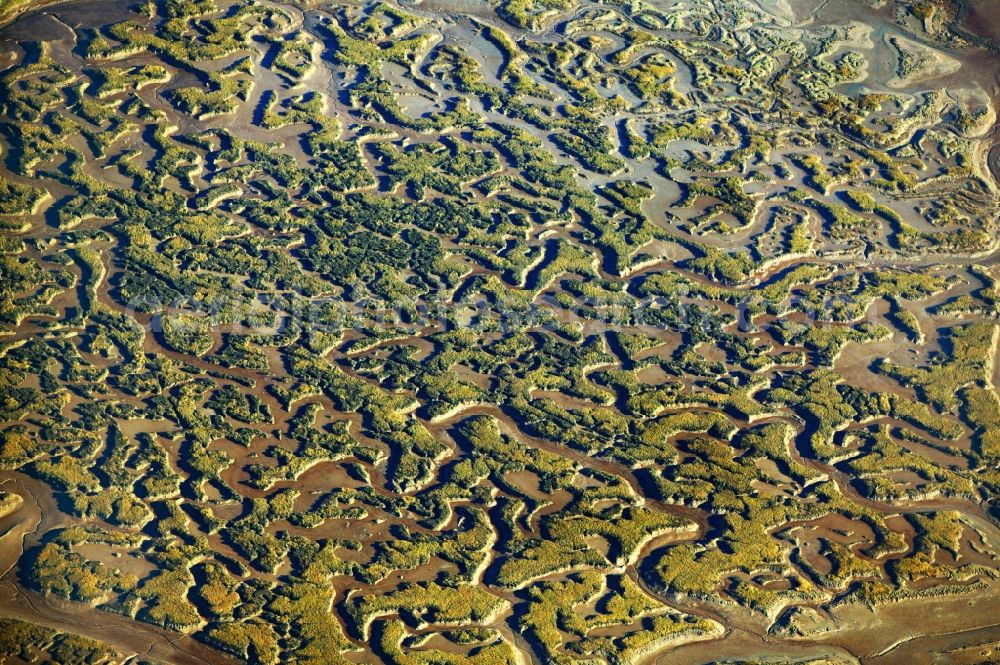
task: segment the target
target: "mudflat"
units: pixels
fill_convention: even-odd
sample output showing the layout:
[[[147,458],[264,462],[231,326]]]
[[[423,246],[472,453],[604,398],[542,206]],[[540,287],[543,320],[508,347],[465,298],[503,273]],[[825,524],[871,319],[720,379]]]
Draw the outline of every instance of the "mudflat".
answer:
[[[734,0],[610,3],[581,0],[441,0],[241,3],[224,0],[0,2],[0,661],[75,663],[657,663],[988,663],[1000,650],[1000,267],[999,7],[986,2]]]

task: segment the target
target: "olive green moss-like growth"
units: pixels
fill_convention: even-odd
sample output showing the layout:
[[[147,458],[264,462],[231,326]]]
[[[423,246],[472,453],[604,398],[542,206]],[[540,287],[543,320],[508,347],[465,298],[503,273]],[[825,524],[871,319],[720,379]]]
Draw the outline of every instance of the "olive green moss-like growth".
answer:
[[[504,0],[499,3],[497,10],[500,16],[515,26],[522,28],[537,29],[549,18],[558,12],[571,9],[577,4],[572,0]]]
[[[477,634],[473,631],[454,632],[446,634],[450,641],[457,644],[486,642],[478,646],[466,656],[449,650],[404,648],[401,643],[406,635],[403,622],[396,620],[388,620],[384,624],[378,646],[383,656],[391,663],[398,665],[428,665],[440,663],[450,665],[468,664],[473,665],[517,665],[518,657],[511,646],[498,637],[494,631],[486,631],[487,637]]]
[[[133,535],[103,531],[96,527],[72,527],[57,534],[55,538],[35,552],[31,563],[30,578],[41,592],[88,603],[102,602],[110,598],[112,593],[119,593],[132,590],[138,582],[136,577],[95,561],[91,561],[73,550],[74,546],[87,543],[95,543],[126,547],[137,543],[139,539]]]
[[[955,496],[965,496],[975,501],[979,495],[975,483],[959,474],[928,462],[920,456],[912,454],[898,442],[892,439],[883,427],[872,438],[870,446],[863,454],[847,463],[847,467],[859,480],[868,495],[880,501],[888,501],[904,499],[913,499],[940,494]],[[914,473],[920,480],[915,486],[904,486],[893,481],[890,475],[904,472]]]
[[[0,179],[0,215],[8,216],[12,215],[29,214],[36,211],[42,202],[46,200],[49,195],[45,190],[21,184],[4,179]],[[15,230],[13,227],[6,230]]]
[[[536,644],[549,662],[576,663],[576,654],[605,657],[616,663],[634,662],[657,645],[680,639],[717,634],[719,627],[714,622],[676,613],[652,599],[639,589],[627,577],[614,579],[615,588],[607,588],[602,577],[593,573],[580,573],[562,582],[541,584],[530,592],[532,607],[519,621],[520,628],[527,638]],[[591,636],[590,632],[608,626],[621,627],[627,629],[619,638]],[[605,611],[590,615],[582,608],[596,600],[598,607],[606,607]]]
[[[369,462],[375,462],[381,459],[381,452],[368,448],[359,446],[350,435],[347,421],[341,421],[328,427],[326,432],[316,429],[314,423],[321,410],[316,404],[311,404],[293,418],[290,432],[291,438],[299,442],[298,450],[291,452],[284,448],[276,446],[270,448],[264,453],[275,460],[274,465],[254,464],[248,468],[249,476],[248,484],[259,489],[268,489],[281,480],[293,480],[314,466],[322,462],[338,460],[352,455]]]
[[[247,101],[252,87],[252,81],[245,79],[234,79],[224,73],[211,75],[209,79],[211,87],[207,92],[204,87],[187,87],[177,88],[171,91],[170,96],[172,102],[178,109],[201,120],[232,113],[239,107],[241,101]]]
[[[156,65],[149,65],[130,68],[109,67],[99,70],[95,87],[91,93],[99,99],[127,91],[137,91],[147,86],[168,81],[170,77],[168,72],[164,67]]]
[[[176,351],[197,356],[204,355],[213,347],[214,341],[210,332],[210,323],[208,319],[202,316],[178,313],[166,315],[161,318],[162,330],[165,344],[170,348]]]
[[[15,658],[25,662],[30,662],[40,657],[69,665],[82,665],[86,663],[92,663],[96,665],[107,665],[124,662],[122,654],[116,650],[100,642],[73,634],[60,632],[44,626],[11,618],[1,618],[0,623],[0,654],[5,657]]]
[[[997,196],[986,165],[988,112],[982,91],[945,89],[945,76],[892,88],[869,58],[862,26],[809,23],[791,32],[745,3],[629,3],[600,8],[562,0],[496,0],[472,14],[374,2],[292,6],[205,0],[151,0],[89,16],[58,4],[44,20],[60,43],[22,41],[17,27],[0,81],[0,467],[9,478],[0,510],[15,528],[31,527],[34,505],[11,498],[27,487],[45,512],[16,569],[26,587],[67,600],[66,613],[104,611],[186,635],[241,661],[335,663],[636,663],[691,641],[715,639],[726,627],[683,611],[692,599],[729,607],[762,626],[805,606],[823,616],[837,602],[880,603],[990,590],[996,576],[992,539],[979,511],[1000,512],[995,267]],[[112,658],[64,637],[30,634],[28,656],[70,662]],[[895,16],[932,57],[945,33],[936,11],[917,15],[901,6]],[[919,56],[886,22],[886,40]]]
[[[205,642],[223,651],[245,659],[266,664],[276,663],[279,651],[277,644],[277,637],[270,625],[262,621],[249,621],[245,622],[224,622],[209,629],[204,636]]]
[[[506,607],[507,603],[474,586],[444,587],[434,584],[403,588],[389,595],[364,597],[350,605],[350,613],[355,622],[357,632],[368,638],[371,622],[379,616],[399,614],[417,625],[438,624],[491,624],[493,617]]]
[[[880,363],[879,369],[905,384],[914,386],[924,398],[940,410],[951,410],[957,405],[956,394],[960,388],[989,380],[989,370],[992,366],[998,331],[997,326],[983,323],[954,327],[944,341],[942,355],[926,366],[914,369],[899,367],[890,362]]]

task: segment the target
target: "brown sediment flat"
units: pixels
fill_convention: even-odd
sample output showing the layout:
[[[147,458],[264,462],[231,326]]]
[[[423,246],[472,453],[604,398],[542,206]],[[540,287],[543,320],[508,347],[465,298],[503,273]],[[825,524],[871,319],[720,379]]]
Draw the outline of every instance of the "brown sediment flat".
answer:
[[[1000,5],[994,0],[964,0],[962,4],[961,25],[975,35],[995,45],[1000,45]]]
[[[0,519],[0,579],[6,578],[14,568],[23,553],[25,539],[36,532],[41,521],[41,510],[38,503],[34,499],[27,487],[17,484],[16,478],[3,478],[0,482],[0,490],[20,497],[20,503],[11,512]]]
[[[1000,142],[992,146],[988,153],[987,161],[989,170],[993,178],[999,187],[1000,185]]]
[[[95,638],[126,654],[138,654],[144,657],[180,665],[224,665],[238,661],[195,641],[190,637],[93,608],[83,612],[79,604],[41,596],[12,581],[4,580],[0,582],[0,605],[5,616],[39,624],[65,632]]]
[[[912,663],[919,665],[926,663],[943,662],[937,654],[962,644],[969,644],[988,636],[994,639],[1000,637],[1000,626],[997,621],[1000,611],[1000,597],[994,585],[983,590],[963,595],[916,599],[902,603],[879,606],[872,611],[860,606],[846,606],[834,609],[832,613],[839,623],[845,626],[844,637],[839,636],[835,639],[868,662],[879,663]],[[881,629],[873,631],[872,626]]]
[[[80,604],[41,596],[23,587],[17,577],[17,564],[26,544],[32,546],[37,543],[39,535],[54,527],[60,514],[45,484],[17,473],[0,471],[0,489],[23,497],[21,507],[0,521],[0,615],[42,625],[69,633],[97,638],[126,655],[138,654],[184,665],[226,664],[234,661],[187,637],[114,614],[97,610],[83,611]]]
[[[722,638],[710,641],[680,646],[670,651],[649,659],[648,663],[655,665],[703,665],[731,660],[735,661],[746,660],[762,662],[791,663],[823,658],[844,659],[849,663],[857,662],[849,651],[836,645],[801,643],[784,640],[778,640],[739,628],[730,628]]]
[[[862,663],[927,665],[955,662],[981,662],[949,660],[949,652],[971,645],[994,642],[1000,638],[1000,627],[996,620],[1000,606],[1000,594],[994,584],[984,589],[965,594],[914,599],[870,608],[857,604],[837,605],[831,611],[830,632],[799,639],[782,639],[766,634],[766,624],[741,611],[721,609],[732,628],[722,638],[708,642],[684,645],[648,661],[657,665],[701,665],[728,660],[741,660],[789,663],[810,659],[831,658],[850,663]],[[761,628],[749,628],[755,623]]]
[[[3,27],[13,22],[20,16],[29,11],[36,11],[45,7],[69,1],[67,0],[21,0],[18,2],[13,2],[12,7],[0,15],[0,27]]]
[[[843,605],[843,630],[811,643],[769,637],[764,616],[698,601],[679,603],[660,596],[639,571],[644,559],[656,560],[655,552],[690,540],[707,541],[713,531],[707,511],[649,500],[647,506],[692,520],[694,529],[651,538],[638,552],[639,563],[627,566],[625,573],[636,580],[650,593],[679,610],[717,620],[728,629],[724,637],[649,658],[654,663],[696,663],[730,657],[748,659],[826,657],[848,659],[868,655],[876,662],[922,662],[919,655],[997,638],[996,627],[967,621],[1000,609],[972,594],[955,601],[937,599],[902,601],[891,609],[880,608],[871,614],[874,630],[865,627],[865,613]],[[81,605],[42,598],[19,587],[14,571],[0,583],[0,612],[97,637],[121,649],[176,663],[229,663],[229,659],[185,637]],[[233,461],[220,475],[245,498],[267,497],[275,488],[292,487],[301,492],[295,507],[304,510],[325,491],[335,488],[358,486],[340,462],[319,462],[293,482],[281,481],[266,492],[247,487],[247,464],[272,462],[261,453],[270,445],[294,446],[292,441],[278,441],[272,435],[286,425],[289,416],[281,410],[266,384],[284,371],[277,351],[270,350],[272,365],[268,371],[230,369],[230,375],[258,381],[250,392],[272,407],[276,423],[251,425],[264,434],[247,448],[228,441],[213,442],[210,449],[222,452]],[[644,494],[634,468],[593,457],[575,449],[532,437],[507,413],[497,407],[476,405],[460,408],[437,421],[421,423],[441,441],[454,448],[447,429],[473,415],[488,415],[500,421],[500,430],[529,445],[624,479],[639,497]],[[17,474],[8,476],[23,486],[28,502],[13,516],[15,523],[0,538],[0,562],[14,564],[21,552],[18,534],[35,544],[31,536],[71,523],[58,508],[47,485]],[[915,363],[900,334],[885,342],[847,345],[834,367],[858,386],[912,397],[914,391],[870,369],[872,361],[886,356],[902,364]],[[366,520],[330,520],[315,528],[296,527],[280,519],[266,527],[268,532],[284,531],[309,538],[352,538],[367,546],[393,538],[388,527],[400,523],[416,533],[430,532],[413,518],[398,519],[373,508]],[[830,475],[851,501],[882,514],[937,511],[956,508],[988,525],[982,507],[962,498],[892,503],[873,501],[859,494],[844,471],[805,459],[795,450],[794,459]],[[286,153],[303,163],[307,160],[291,127],[271,131],[251,126],[246,115],[197,123],[179,115],[152,90],[142,97],[188,131],[204,126],[238,126],[246,137],[286,142]],[[833,515],[789,528],[805,534],[799,540],[814,542],[820,537],[852,545],[874,538],[867,526]],[[573,496],[567,491],[541,492],[536,474],[523,470],[506,475],[507,483],[544,506],[531,515],[532,536],[537,536],[539,518],[564,508]],[[401,582],[428,581],[455,565],[435,558],[428,566],[402,572],[374,585],[342,579],[334,583],[339,598],[351,590],[388,592]],[[678,196],[677,184],[654,173],[649,161],[628,172],[628,176],[656,179],[656,195],[646,206],[655,218]],[[663,269],[691,255],[687,248],[659,239],[643,247],[655,259],[627,277]],[[927,615],[935,608],[947,608],[963,620],[936,622],[932,629],[952,632],[918,635],[903,621],[907,612]],[[487,3],[457,0],[429,0],[417,6],[423,11],[452,11],[495,18]],[[924,307],[962,293],[962,286],[920,303],[918,316],[930,340],[920,348],[920,360],[940,348],[935,334],[940,322],[921,312]],[[147,573],[149,564],[136,558],[115,558],[109,547],[83,546],[79,550],[91,559],[113,563],[127,572]],[[400,345],[411,344],[419,348],[413,359],[421,360],[433,352],[433,345],[419,335],[373,346],[366,354],[383,358]],[[218,365],[166,349],[153,334],[146,336],[144,351],[183,361],[205,371],[219,370]],[[850,17],[852,8],[835,2],[795,14],[801,20],[840,21]],[[760,465],[775,484],[760,482],[753,488],[763,494],[781,495],[792,482],[771,460]],[[679,333],[662,333],[662,345],[639,352],[639,360],[668,360],[682,342]],[[759,231],[758,221],[730,237],[704,237],[705,244],[726,249],[743,245]],[[172,431],[166,420],[135,419],[121,424],[126,434]],[[545,397],[568,409],[594,407],[594,403],[552,390],[535,390],[532,397]],[[59,16],[71,24],[84,21],[102,4],[89,2],[66,6]],[[654,362],[637,374],[638,382],[657,386],[674,378]],[[911,449],[943,466],[954,464],[959,457],[915,443]],[[400,100],[413,114],[437,109],[423,94],[411,94]],[[507,626],[508,614],[495,626],[531,659],[531,646]],[[454,374],[485,389],[494,378],[462,366]],[[243,515],[245,505],[234,503],[213,508],[218,519],[233,520]],[[753,279],[762,282],[800,260],[796,258],[762,269]],[[697,349],[706,359],[723,362],[727,353],[710,342]],[[860,270],[858,264],[835,259],[809,259],[836,264],[839,276]],[[255,96],[268,87],[284,85],[270,72],[262,70]],[[214,550],[237,559],[238,555],[216,535],[207,537]],[[102,174],[90,163],[84,171],[126,187],[129,183],[117,174]],[[383,472],[366,463],[378,492],[387,496]],[[570,237],[567,228],[533,230],[533,241],[554,235]],[[1000,144],[989,152],[990,170],[1000,181]],[[695,217],[716,200],[704,197],[680,217]],[[44,20],[40,16],[24,22],[15,38],[22,39]],[[970,536],[963,544],[965,556],[975,561],[975,547],[986,545]],[[498,57],[489,45],[484,48],[488,80]],[[337,414],[352,422],[352,436],[369,443],[359,432],[360,416]],[[921,478],[909,472],[894,477],[900,483],[919,487]],[[394,85],[409,84],[401,66],[388,73]],[[880,301],[871,311],[871,319],[884,322],[886,305]],[[171,466],[177,470],[177,443],[165,444]],[[786,580],[770,577],[763,588],[782,589],[789,585]],[[98,301],[112,309],[121,309],[103,288]],[[190,84],[181,72],[164,89]],[[319,396],[302,401],[292,411],[310,401],[329,406],[329,397]],[[377,386],[375,381],[341,365],[343,372]],[[716,285],[713,281],[694,274],[688,276],[695,284]],[[898,526],[912,544],[913,534],[904,518]],[[601,552],[608,548],[607,541],[594,537],[593,547]],[[204,488],[211,500],[220,497],[219,491],[208,483]],[[363,553],[344,552],[343,559],[362,561]],[[624,278],[599,270],[598,275],[616,283]],[[809,561],[824,573],[821,553]],[[40,331],[27,326],[17,334],[30,337]],[[473,30],[464,24],[460,38],[473,37]],[[921,257],[913,263],[932,264],[941,259]],[[439,637],[426,644],[451,649]],[[617,177],[593,177],[593,183],[609,182]],[[878,422],[897,427],[903,423],[886,418]],[[515,594],[496,592],[509,600],[522,600]],[[922,221],[914,223],[923,231],[934,230]],[[354,356],[333,354],[334,363]],[[719,310],[732,314],[732,305],[720,305]],[[587,487],[587,479],[579,475],[577,486]],[[148,62],[146,57],[135,57],[129,63]],[[621,629],[606,629],[605,635],[617,635]],[[109,261],[109,277],[115,277],[115,268]],[[594,505],[603,509],[615,501]],[[150,317],[136,316],[145,325]],[[969,446],[965,439],[955,447]],[[478,268],[469,274],[486,273]]]

